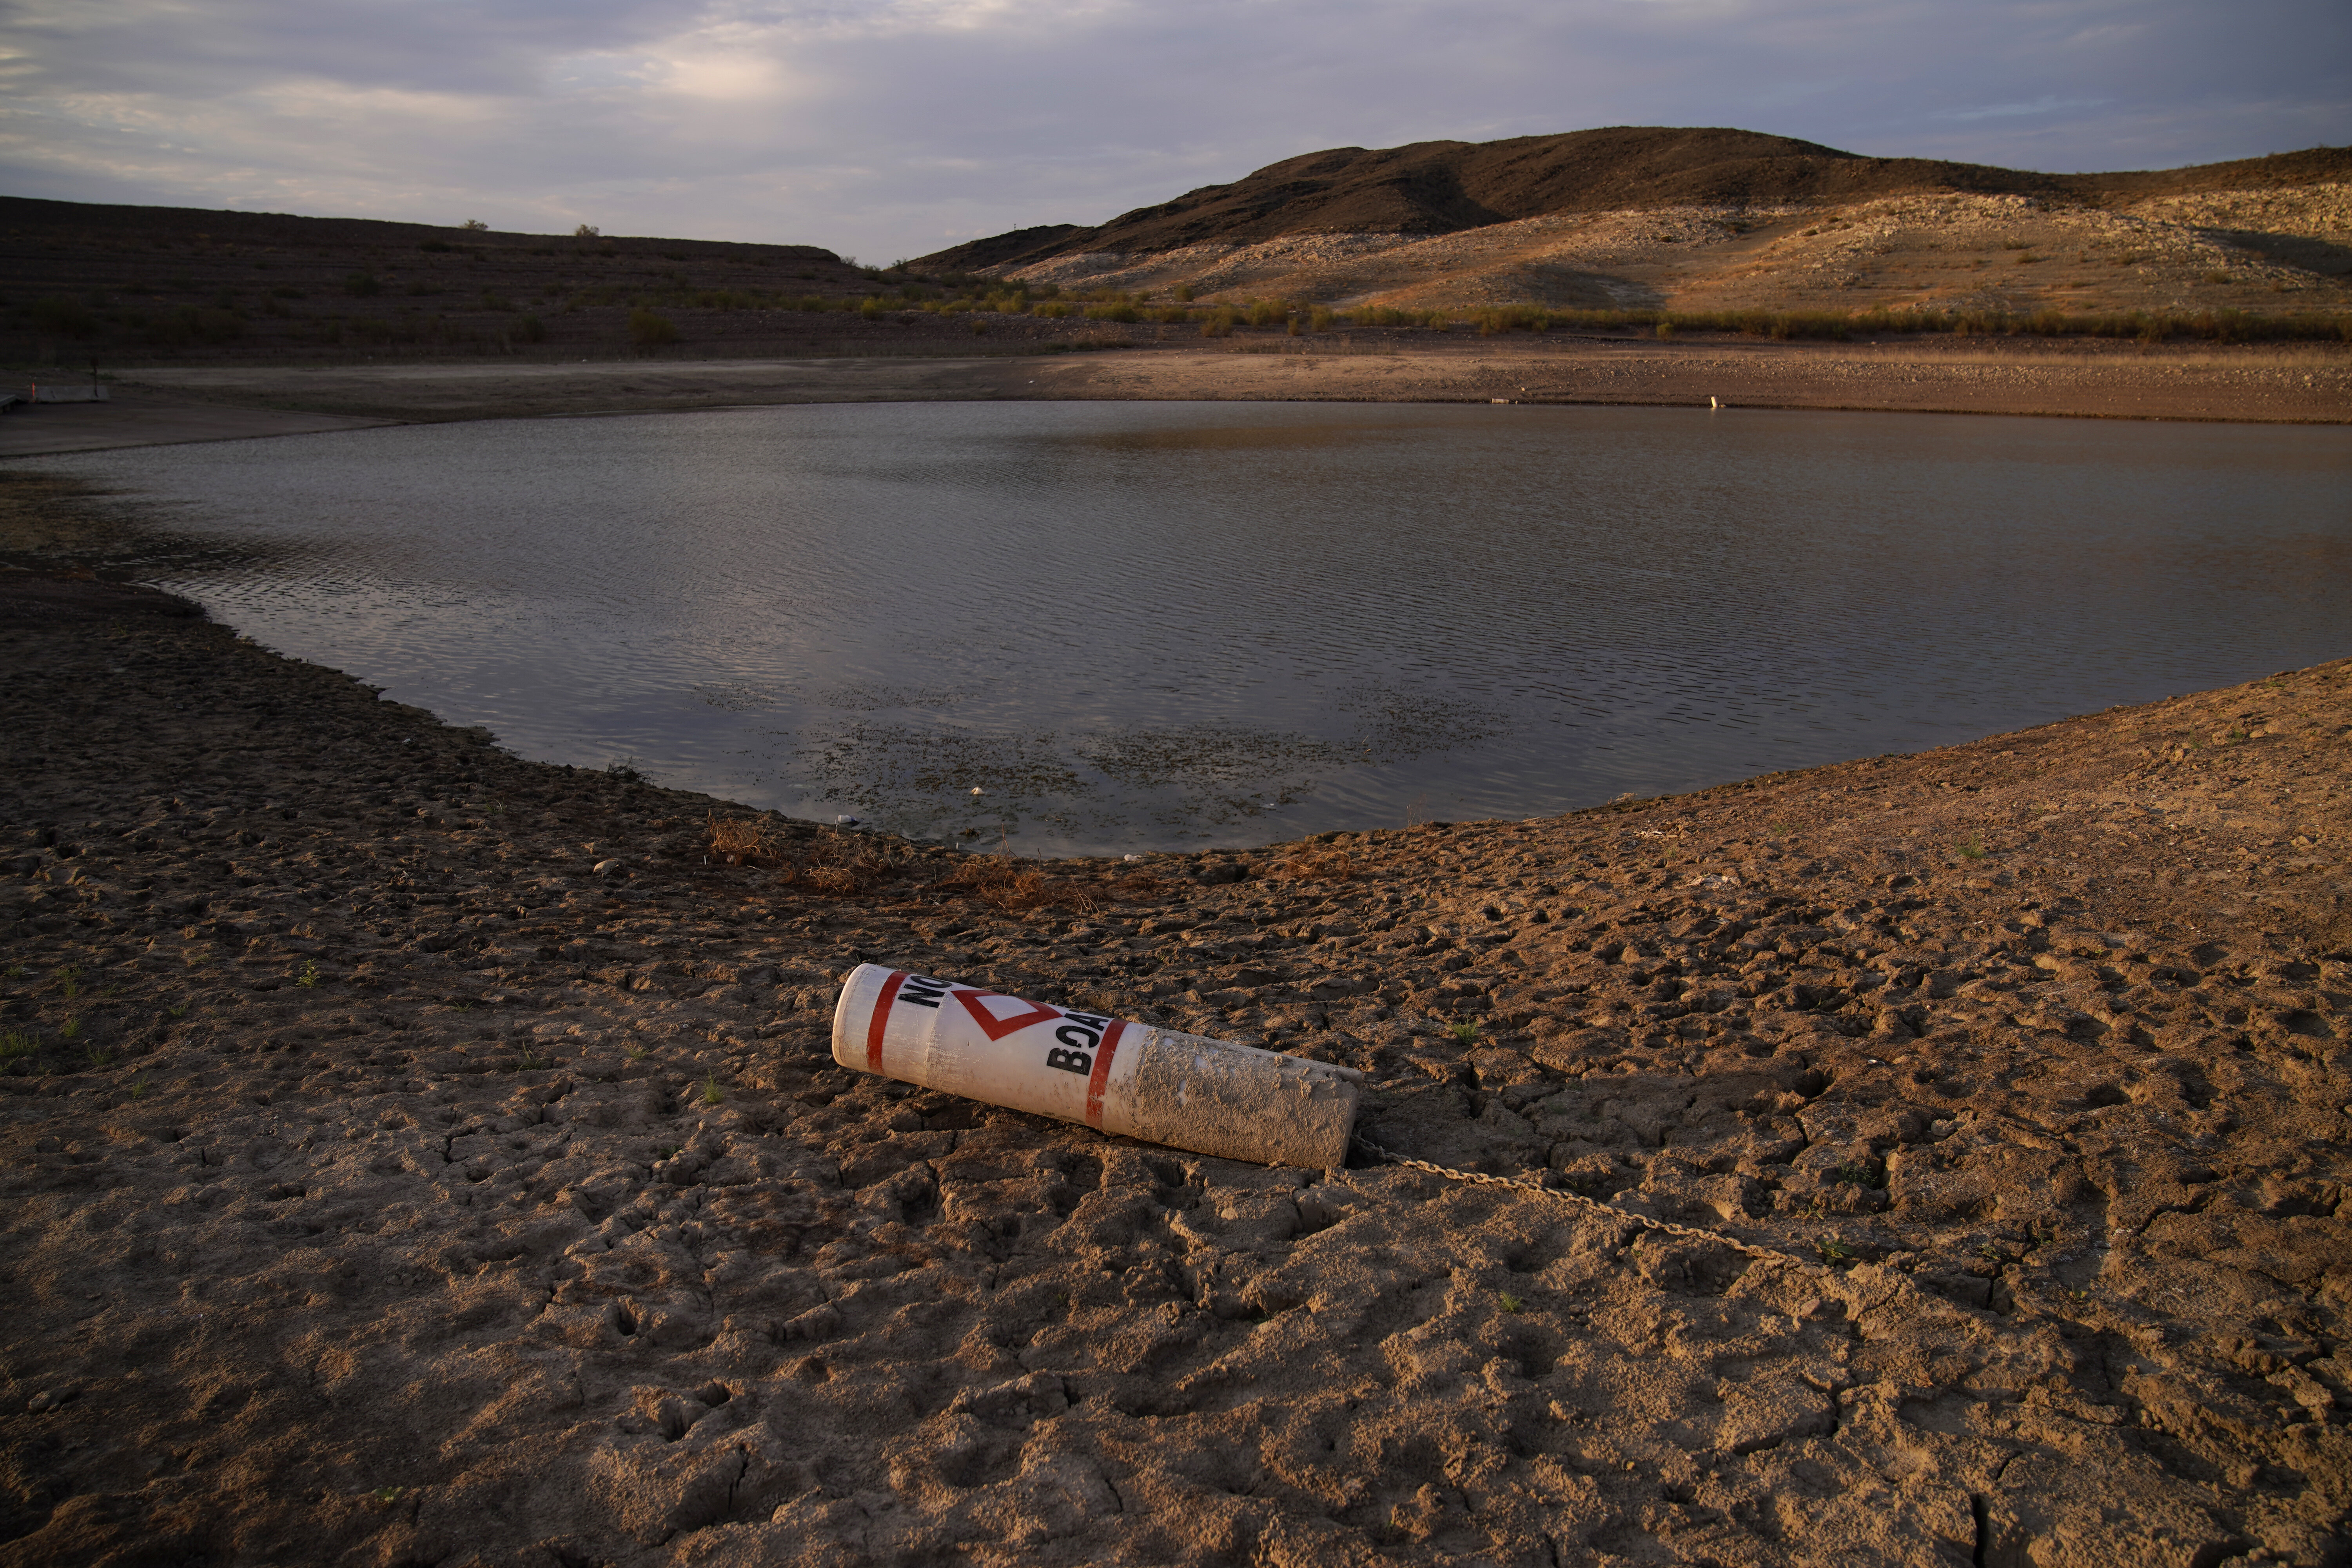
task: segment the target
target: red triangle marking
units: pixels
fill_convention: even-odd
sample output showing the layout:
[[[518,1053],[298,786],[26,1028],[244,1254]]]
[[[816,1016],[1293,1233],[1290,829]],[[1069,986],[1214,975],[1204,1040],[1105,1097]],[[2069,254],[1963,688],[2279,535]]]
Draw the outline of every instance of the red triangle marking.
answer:
[[[951,994],[972,1017],[992,1043],[1010,1034],[1039,1023],[1058,1019],[1065,1016],[1059,1010],[997,994],[961,989]],[[1006,1017],[999,1017],[982,1005],[991,1000],[1004,1000],[1034,1010]]]

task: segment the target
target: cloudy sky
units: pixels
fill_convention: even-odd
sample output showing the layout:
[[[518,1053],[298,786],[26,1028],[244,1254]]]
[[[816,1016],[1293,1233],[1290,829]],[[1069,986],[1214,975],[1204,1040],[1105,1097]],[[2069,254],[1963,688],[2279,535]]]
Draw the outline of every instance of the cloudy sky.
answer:
[[[2335,0],[0,0],[0,191],[20,195],[448,222],[478,216],[496,227],[810,242],[879,261],[1032,223],[1093,221],[1318,147],[1496,137],[1614,124],[1736,125],[1885,155],[1928,155],[2058,171],[2158,167],[2352,142],[2352,5]]]

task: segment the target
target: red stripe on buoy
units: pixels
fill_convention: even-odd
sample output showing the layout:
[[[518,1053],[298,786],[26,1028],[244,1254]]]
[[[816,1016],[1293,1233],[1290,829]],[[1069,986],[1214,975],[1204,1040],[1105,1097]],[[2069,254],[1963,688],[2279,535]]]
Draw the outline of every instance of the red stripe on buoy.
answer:
[[[1090,1126],[1100,1130],[1103,1111],[1102,1100],[1118,1043],[1127,1026],[1126,1020],[1114,1020],[1104,1034],[1089,1079],[1085,1118]]]
[[[868,1069],[877,1074],[883,1073],[884,1043],[888,1012],[903,983],[908,977],[908,972],[893,972],[883,985],[870,1016],[867,1044]]]

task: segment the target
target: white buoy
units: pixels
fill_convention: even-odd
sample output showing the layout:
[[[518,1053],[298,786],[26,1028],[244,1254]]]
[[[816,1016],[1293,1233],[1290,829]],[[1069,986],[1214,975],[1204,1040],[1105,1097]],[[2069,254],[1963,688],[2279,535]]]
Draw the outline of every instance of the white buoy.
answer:
[[[1345,1163],[1362,1075],[1354,1069],[1073,1009],[1044,1005],[870,963],[855,969],[843,985],[834,1020],[833,1056],[840,1065],[1014,1110],[1086,1124],[1100,1131],[1219,1157],[1311,1169],[1336,1169]]]

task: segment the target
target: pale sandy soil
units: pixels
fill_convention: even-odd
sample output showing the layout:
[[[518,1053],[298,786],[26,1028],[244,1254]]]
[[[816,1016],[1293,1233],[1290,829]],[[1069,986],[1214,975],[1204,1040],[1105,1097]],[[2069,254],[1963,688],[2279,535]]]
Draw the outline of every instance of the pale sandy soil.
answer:
[[[704,828],[728,804],[534,763],[129,590],[0,577],[0,714],[12,758],[0,795],[0,1185],[11,1325],[0,1375],[0,1563],[639,1564],[2319,1564],[2343,1561],[2352,1502],[2352,1050],[2347,663],[1917,755],[1874,759],[1529,823],[1430,825],[1237,855],[1052,865],[1026,897],[979,899],[956,856],[771,820],[783,868],[715,862]],[[1465,1184],[1363,1159],[1340,1171],[1273,1170],[1156,1150],[845,1072],[825,1053],[835,979],[869,958],[1350,1063],[1371,1079],[1363,1131],[1402,1153],[1528,1179],[1786,1254],[1777,1264],[1521,1190]],[[12,488],[6,543],[19,561],[100,552],[45,492]]]
[[[1376,333],[1238,337],[1203,347],[1199,337],[1168,329],[1131,351],[982,359],[869,359],[172,368],[123,373],[136,387],[173,398],[395,419],[440,419],[812,402],[996,399],[1343,400],[1629,404],[1909,410],[2150,418],[2340,423],[2352,417],[2352,344],[2143,348],[2135,344],[1938,339],[1831,344],[1726,339],[1690,342],[1549,335],[1429,339]]]

